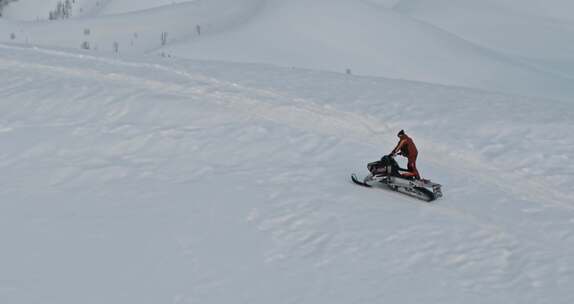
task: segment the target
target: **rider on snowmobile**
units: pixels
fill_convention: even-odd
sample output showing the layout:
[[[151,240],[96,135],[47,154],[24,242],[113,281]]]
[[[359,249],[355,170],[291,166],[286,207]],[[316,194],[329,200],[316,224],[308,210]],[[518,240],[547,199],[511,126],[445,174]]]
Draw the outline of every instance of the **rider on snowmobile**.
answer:
[[[408,161],[407,168],[408,172],[402,174],[403,177],[413,177],[418,180],[420,177],[419,173],[416,167],[416,160],[418,155],[418,151],[415,145],[413,140],[403,131],[405,130],[401,130],[397,135],[399,138],[399,142],[390,154],[392,156],[400,153],[403,156],[407,157]]]

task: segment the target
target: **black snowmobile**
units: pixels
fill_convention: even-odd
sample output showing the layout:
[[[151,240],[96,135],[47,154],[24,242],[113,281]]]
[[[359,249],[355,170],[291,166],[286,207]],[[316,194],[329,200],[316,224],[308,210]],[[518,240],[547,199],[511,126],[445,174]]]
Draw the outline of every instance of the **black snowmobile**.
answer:
[[[384,155],[380,161],[372,162],[367,165],[370,174],[361,180],[359,180],[355,174],[351,175],[353,182],[359,185],[367,187],[372,187],[376,185],[383,185],[392,190],[406,194],[428,202],[429,202],[442,197],[441,185],[434,183],[429,180],[417,180],[412,177],[403,177],[400,172],[408,172],[408,170],[399,167],[399,166],[395,159],[390,155]]]

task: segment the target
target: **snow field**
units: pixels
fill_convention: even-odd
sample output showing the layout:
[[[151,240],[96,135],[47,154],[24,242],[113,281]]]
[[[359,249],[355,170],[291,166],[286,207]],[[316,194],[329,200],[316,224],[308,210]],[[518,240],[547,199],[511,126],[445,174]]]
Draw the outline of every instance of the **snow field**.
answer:
[[[0,23],[0,202],[0,303],[455,303],[572,303],[574,279],[574,157],[573,58],[571,0],[502,0],[287,0],[76,0],[70,19],[46,22],[47,14],[56,7],[56,0],[20,0],[5,7]],[[358,188],[349,181],[349,173],[366,174],[366,164],[391,150],[401,128],[414,138],[420,150],[418,166],[423,176],[443,184],[444,198],[430,205],[387,190]]]
[[[571,39],[565,38],[572,36],[572,21],[557,8],[568,9],[568,3],[554,0],[544,9],[534,1],[518,5],[511,1],[437,1],[430,4],[420,1],[289,0],[251,0],[141,1],[125,0],[80,2],[84,13],[68,20],[29,22],[16,21],[31,19],[11,15],[9,11],[21,6],[23,12],[48,15],[35,0],[21,0],[7,6],[8,19],[0,21],[0,41],[27,45],[54,46],[77,49],[89,47],[91,52],[129,54],[154,53],[162,55],[205,60],[264,63],[290,67],[300,67],[363,75],[378,76],[476,88],[542,98],[570,100],[574,93],[572,84],[574,61]],[[161,33],[168,33],[163,42]]]
[[[391,302],[492,303],[508,302],[571,303],[573,222],[572,194],[567,186],[573,177],[568,166],[558,178],[554,162],[525,162],[537,158],[540,152],[522,147],[545,145],[547,132],[557,126],[567,130],[572,126],[566,103],[550,103],[472,90],[401,81],[254,65],[149,59],[127,60],[60,51],[0,46],[0,141],[5,148],[0,152],[2,216],[0,234],[6,249],[0,253],[2,300],[11,303],[78,303],[153,303],[171,301],[178,303],[267,302],[337,303],[387,301]],[[413,135],[421,148],[421,174],[445,185],[445,199],[429,205],[385,190],[367,191],[351,184],[347,175],[391,149],[399,125]],[[566,136],[553,146],[553,156],[571,158],[571,143]],[[539,191],[531,185],[553,185],[553,196]],[[444,122],[442,108],[452,108],[457,117]],[[523,119],[531,129],[512,128]],[[515,153],[516,159],[506,155],[493,149]],[[469,119],[476,114],[484,118],[480,121]],[[520,164],[531,172],[515,169]],[[566,183],[552,184],[561,177]]]

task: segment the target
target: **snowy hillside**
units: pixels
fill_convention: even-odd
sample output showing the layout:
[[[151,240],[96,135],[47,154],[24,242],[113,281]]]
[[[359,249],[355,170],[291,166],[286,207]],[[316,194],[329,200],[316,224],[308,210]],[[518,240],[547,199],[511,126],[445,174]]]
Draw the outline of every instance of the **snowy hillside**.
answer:
[[[19,0],[4,6],[0,20],[0,187],[0,303],[20,304],[233,303],[447,303],[573,303],[574,271],[574,98],[573,5],[568,0],[432,0],[76,0],[59,7],[57,0]],[[415,139],[420,152],[417,164],[422,176],[442,184],[445,196],[430,204],[388,190],[355,186],[349,179],[350,173],[366,174],[366,164],[391,151],[402,128]]]
[[[533,0],[522,1],[508,0],[484,0],[479,2],[470,0],[443,0],[430,2],[414,0],[416,1],[404,1],[397,5],[396,10],[409,15],[466,39],[474,43],[497,51],[522,62],[538,68],[547,72],[552,72],[574,81],[574,39],[567,38],[574,36],[574,2],[566,0],[541,1]]]
[[[387,77],[469,87],[546,98],[569,100],[574,96],[574,69],[573,20],[561,11],[571,8],[569,2],[558,0],[547,1],[547,9],[537,8],[536,1],[522,2],[515,0],[460,1],[372,0],[206,0],[184,1],[153,0],[86,0],[72,4],[71,18],[46,22],[47,17],[57,1],[19,0],[6,6],[4,20],[0,20],[0,42],[89,49],[93,52],[116,52],[120,54],[157,53],[194,59],[262,63],[343,72],[348,70],[355,74]]]
[[[417,83],[242,64],[188,62],[179,60],[121,60],[57,51],[0,46],[0,165],[2,169],[0,197],[3,249],[0,255],[0,300],[7,303],[271,303],[370,303],[374,302],[431,303],[571,303],[574,278],[574,211],[572,154],[574,143],[568,133],[573,127],[571,105]],[[447,197],[431,205],[379,189],[368,190],[350,184],[348,174],[391,149],[397,128],[406,127],[422,148],[420,167],[422,174],[444,184]],[[445,110],[452,116],[445,121]]]

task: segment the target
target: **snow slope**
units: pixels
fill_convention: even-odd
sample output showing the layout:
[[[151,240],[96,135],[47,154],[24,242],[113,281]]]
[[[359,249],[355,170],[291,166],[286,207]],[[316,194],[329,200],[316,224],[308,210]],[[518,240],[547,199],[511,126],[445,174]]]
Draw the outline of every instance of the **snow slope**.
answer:
[[[76,0],[70,20],[45,21],[57,0],[20,0],[5,7],[0,23],[0,200],[0,303],[443,303],[574,303],[574,162],[574,106],[573,7],[570,0],[434,0]],[[391,150],[399,128],[413,136],[420,150],[418,166],[422,175],[444,185],[445,198],[429,205],[387,190],[358,188],[348,180],[350,172],[365,173],[365,165]]]
[[[181,3],[199,1],[197,0],[140,0],[136,1],[130,0],[113,0],[107,2],[102,8],[102,10],[98,13],[102,15],[117,14],[126,13],[149,9],[162,7],[162,6],[178,4]]]
[[[59,2],[63,3],[65,0],[44,0],[40,1],[34,0],[17,0],[19,1],[12,2],[3,9],[3,17],[10,20],[31,21],[43,21],[48,20],[51,12],[56,11]],[[100,11],[104,5],[111,2],[113,0],[76,0],[71,2],[72,4],[71,17],[76,18],[88,16],[92,15],[96,12]]]
[[[11,43],[47,45],[78,49],[86,42],[91,50],[106,52],[114,52],[114,43],[118,42],[118,49],[120,54],[139,54],[156,50],[162,46],[162,32],[169,33],[166,42],[171,42],[188,37],[195,31],[195,24],[191,25],[187,22],[210,23],[210,30],[215,32],[232,27],[248,18],[257,4],[257,0],[246,0],[242,2],[229,2],[225,0],[213,0],[211,1],[197,1],[171,5],[149,10],[143,10],[124,15],[113,15],[96,18],[76,18],[54,21],[28,22],[0,21],[0,36]],[[15,33],[15,38],[11,40],[10,33]]]
[[[574,9],[574,2],[562,0],[542,1],[530,0],[526,1],[498,0],[473,1],[469,0],[442,0],[433,2],[414,0],[398,2],[394,9],[459,36],[476,44],[484,46],[543,69],[574,79],[574,40],[567,38],[574,36],[574,19],[571,13]]]
[[[38,0],[21,0],[7,6],[7,13],[19,6],[31,16],[0,20],[0,42],[62,47],[78,49],[87,41],[92,51],[113,52],[116,42],[120,54],[156,53],[194,59],[242,62],[254,62],[341,72],[350,71],[355,74],[387,77],[483,89],[544,98],[571,100],[574,95],[574,56],[572,41],[572,21],[557,8],[569,9],[568,3],[554,0],[546,6],[553,9],[541,10],[525,9],[530,5],[508,0],[468,1],[452,1],[344,0],[235,0],[157,1],[113,0],[80,2],[84,12],[69,20],[29,22],[14,21],[20,19],[34,19],[37,14],[48,15],[45,7],[30,8]],[[161,34],[167,33],[166,45],[162,45]]]
[[[214,60],[230,60],[238,62],[261,62],[342,72],[348,69],[359,75],[372,75],[470,87],[555,98],[566,98],[572,96],[572,78],[539,69],[481,44],[474,43],[430,24],[424,23],[398,11],[374,5],[368,2],[343,0],[292,0],[288,1],[268,1],[260,13],[256,15],[242,27],[214,35],[195,38],[191,41],[178,42],[167,48],[169,52],[183,57]],[[558,32],[555,36],[566,40],[570,32]]]
[[[283,303],[572,303],[574,278],[574,196],[570,186],[574,180],[572,104],[412,82],[267,66],[133,57],[129,59],[56,50],[0,45],[0,169],[0,240],[0,303]],[[347,176],[391,149],[397,129],[404,127],[419,143],[421,174],[445,185],[445,198],[431,205],[388,191],[355,187]]]

